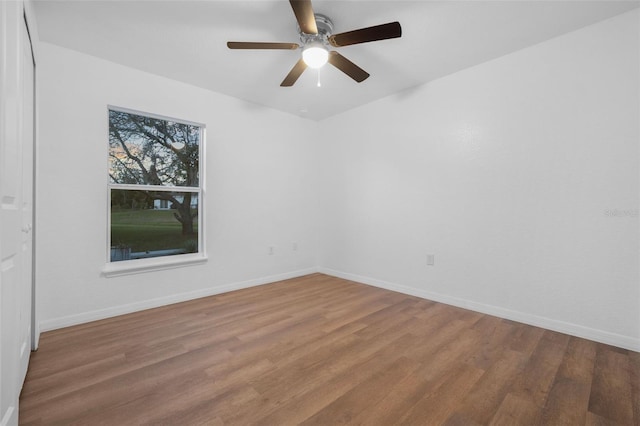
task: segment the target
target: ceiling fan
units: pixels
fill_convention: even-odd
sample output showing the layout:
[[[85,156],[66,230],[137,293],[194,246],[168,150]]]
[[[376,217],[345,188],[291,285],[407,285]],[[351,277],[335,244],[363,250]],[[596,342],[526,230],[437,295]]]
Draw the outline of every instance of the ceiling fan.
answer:
[[[381,40],[401,37],[402,31],[399,22],[394,22],[341,33],[333,34],[333,22],[326,16],[314,13],[310,0],[289,0],[298,24],[298,31],[302,45],[295,43],[247,42],[228,41],[227,45],[229,49],[268,49],[295,50],[302,47],[302,56],[279,86],[290,88],[307,68],[319,68],[328,62],[359,83],[369,77],[368,73],[336,51],[329,51],[330,46],[339,47]]]

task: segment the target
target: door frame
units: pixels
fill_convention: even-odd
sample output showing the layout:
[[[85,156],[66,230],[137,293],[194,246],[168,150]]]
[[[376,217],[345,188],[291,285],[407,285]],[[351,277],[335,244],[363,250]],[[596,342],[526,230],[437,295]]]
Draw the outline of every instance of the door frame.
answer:
[[[37,189],[38,143],[39,138],[38,129],[38,108],[37,104],[38,94],[37,73],[38,71],[36,58],[37,45],[33,40],[38,40],[36,20],[31,1],[27,0],[23,0],[23,17],[24,23],[28,36],[28,40],[31,52],[33,68],[33,133],[33,173],[32,180],[33,184],[32,192],[32,216],[31,221],[33,225],[32,231],[32,242],[31,301],[31,350],[34,351],[38,349],[40,332],[38,317],[36,309],[37,305],[36,264],[37,210]]]

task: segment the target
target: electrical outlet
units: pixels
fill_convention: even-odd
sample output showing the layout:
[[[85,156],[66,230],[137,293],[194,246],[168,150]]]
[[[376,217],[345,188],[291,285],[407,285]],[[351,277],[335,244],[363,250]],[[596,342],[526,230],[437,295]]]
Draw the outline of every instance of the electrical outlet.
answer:
[[[270,255],[274,255],[275,253],[275,247],[273,246],[269,246],[268,250],[268,254]]]
[[[435,255],[433,254],[427,254],[427,265],[430,266],[434,266],[435,262]]]

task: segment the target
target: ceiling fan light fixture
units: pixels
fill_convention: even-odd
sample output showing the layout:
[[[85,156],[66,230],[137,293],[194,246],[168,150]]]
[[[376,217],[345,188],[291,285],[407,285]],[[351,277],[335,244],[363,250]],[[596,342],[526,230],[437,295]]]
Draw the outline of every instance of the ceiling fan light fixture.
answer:
[[[319,69],[327,63],[328,59],[328,51],[322,44],[318,43],[313,43],[308,45],[303,49],[302,56],[303,60],[308,67],[315,69]]]

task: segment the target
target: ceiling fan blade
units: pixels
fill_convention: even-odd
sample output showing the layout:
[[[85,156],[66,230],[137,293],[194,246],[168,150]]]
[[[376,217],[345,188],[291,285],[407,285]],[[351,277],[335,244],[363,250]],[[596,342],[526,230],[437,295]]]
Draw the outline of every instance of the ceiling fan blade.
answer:
[[[331,51],[329,54],[328,62],[340,70],[359,83],[367,79],[370,75],[365,71],[361,68],[337,52]]]
[[[282,43],[260,42],[237,42],[231,41],[226,43],[229,49],[270,49],[293,50],[298,49],[299,45],[295,43]]]
[[[330,44],[335,47],[341,47],[356,44],[388,39],[401,37],[402,33],[400,22],[393,22],[391,23],[383,24],[351,31],[332,35],[329,38]]]
[[[304,71],[308,67],[301,58],[294,66],[289,73],[282,82],[280,86],[283,87],[289,87],[293,85]]]
[[[314,13],[311,2],[311,0],[290,0],[290,3],[301,31],[307,34],[318,34],[318,32]]]

